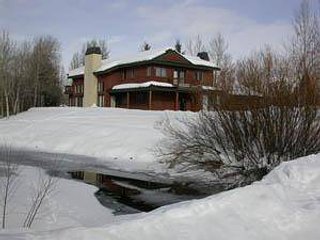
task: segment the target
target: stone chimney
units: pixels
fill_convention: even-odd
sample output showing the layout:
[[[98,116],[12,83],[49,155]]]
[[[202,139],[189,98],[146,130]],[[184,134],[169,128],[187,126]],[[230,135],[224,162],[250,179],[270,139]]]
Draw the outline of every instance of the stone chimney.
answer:
[[[210,61],[210,60],[209,56],[207,52],[200,52],[196,55],[201,59],[206,61]]]
[[[85,60],[84,81],[84,93],[83,106],[86,107],[90,107],[96,104],[97,102],[97,86],[98,82],[97,78],[94,74],[94,73],[101,65],[102,60],[102,56],[100,47],[89,47],[86,52],[85,56]]]

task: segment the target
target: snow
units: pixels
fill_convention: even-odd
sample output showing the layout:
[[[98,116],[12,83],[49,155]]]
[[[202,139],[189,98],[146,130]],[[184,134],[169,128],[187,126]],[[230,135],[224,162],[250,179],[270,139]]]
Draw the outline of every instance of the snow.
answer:
[[[175,51],[174,49],[170,48],[165,48],[163,49],[158,49],[140,52],[133,55],[127,56],[121,58],[115,59],[109,59],[103,60],[100,68],[99,68],[95,71],[96,73],[105,71],[121,65],[140,62],[147,61],[151,60],[161,55],[166,53],[166,51],[170,50]],[[183,57],[189,61],[193,64],[197,66],[203,66],[215,68],[217,66],[211,62],[203,60],[198,57],[179,54]],[[81,67],[70,71],[68,75],[70,77],[82,75],[84,74],[84,68],[83,66]]]
[[[134,218],[101,227],[67,228],[55,231],[29,232],[11,232],[4,234],[0,234],[0,239],[71,239],[85,239],[146,240],[152,239],[156,240],[175,239],[180,240],[198,239],[205,240],[214,239],[225,240],[229,239],[248,240],[264,239],[295,240],[302,239],[315,240],[320,238],[320,154],[305,157],[289,162],[281,164],[262,180],[251,185],[222,193],[204,199],[185,202],[163,207],[149,213],[137,214]]]
[[[146,88],[151,86],[166,87],[170,87],[168,88],[175,87],[172,84],[168,83],[153,81],[147,81],[149,82],[140,83],[136,83],[124,84],[116,85],[111,89],[116,90],[124,89],[141,88]]]
[[[80,67],[69,71],[68,76],[69,77],[73,77],[77,76],[84,75],[84,66],[82,66]]]
[[[55,183],[51,193],[47,197],[41,206],[40,211],[32,227],[35,230],[49,230],[68,227],[93,227],[102,226],[108,223],[115,221],[115,217],[110,210],[102,206],[94,196],[94,192],[98,190],[96,187],[72,180],[60,178],[54,178]],[[21,227],[28,211],[32,204],[32,198],[34,198],[41,181],[50,177],[41,169],[32,167],[20,166],[17,172],[18,173],[9,202],[9,209],[7,219],[7,229],[15,229]],[[0,236],[1,239],[1,231]]]
[[[28,111],[9,118],[0,120],[0,145],[6,144],[16,149],[20,149],[41,152],[69,154],[83,156],[69,160],[82,162],[84,158],[88,158],[87,162],[92,161],[92,165],[97,164],[103,165],[109,168],[132,172],[161,172],[166,170],[166,167],[158,161],[154,154],[154,150],[159,141],[163,139],[163,135],[159,128],[160,122],[168,116],[173,119],[182,116],[192,116],[196,113],[187,112],[161,111],[152,111],[134,110],[115,108],[101,108],[97,107],[91,108],[63,107],[55,108],[33,108]]]

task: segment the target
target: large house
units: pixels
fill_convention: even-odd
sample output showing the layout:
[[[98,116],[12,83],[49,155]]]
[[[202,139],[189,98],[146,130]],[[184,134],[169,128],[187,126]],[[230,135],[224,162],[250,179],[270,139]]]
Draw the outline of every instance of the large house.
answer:
[[[111,60],[102,60],[101,51],[99,47],[92,47],[87,49],[84,66],[73,70],[69,72],[68,77],[72,79],[72,85],[66,87],[65,91],[69,96],[69,105],[89,107],[95,105],[102,107],[117,107],[134,109],[157,110],[186,110],[197,111],[208,108],[209,101],[219,105],[221,92],[215,88],[215,79],[216,73],[219,69],[213,63],[209,61],[208,54],[204,52],[198,54],[198,57],[183,55],[173,49],[167,49],[156,51],[151,50],[138,53],[133,56],[120,59]],[[236,95],[234,103],[239,103]]]
[[[72,86],[66,86],[66,92],[69,96],[69,106],[82,106],[87,107],[95,105],[102,107],[117,107],[138,109],[161,110],[169,109],[172,110],[188,110],[197,111],[203,108],[203,105],[207,104],[207,92],[213,90],[215,75],[215,71],[219,70],[213,63],[209,62],[208,56],[204,53],[200,53],[198,57],[185,56],[172,49],[167,49],[156,51],[151,50],[138,53],[133,56],[115,60],[102,60],[101,50],[97,47],[87,49],[84,66],[73,70],[69,72],[68,77],[72,79]]]

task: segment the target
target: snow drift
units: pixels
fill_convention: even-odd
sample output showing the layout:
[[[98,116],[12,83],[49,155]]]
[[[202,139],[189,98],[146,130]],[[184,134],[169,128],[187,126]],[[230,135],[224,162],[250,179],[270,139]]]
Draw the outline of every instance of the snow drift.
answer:
[[[124,221],[120,223],[97,228],[73,228],[49,232],[19,233],[5,234],[6,239],[113,239],[119,240],[129,239],[136,240],[189,239],[217,239],[221,240],[228,239],[248,240],[265,239],[319,239],[320,233],[320,154],[302,158],[282,164],[274,170],[261,181],[248,186],[219,194],[200,200],[196,200],[167,206],[146,214],[138,214],[136,219]]]

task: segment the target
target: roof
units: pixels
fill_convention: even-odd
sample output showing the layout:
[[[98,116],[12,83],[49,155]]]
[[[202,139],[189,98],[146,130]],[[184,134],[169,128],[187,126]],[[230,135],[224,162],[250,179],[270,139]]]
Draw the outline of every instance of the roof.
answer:
[[[171,48],[164,48],[166,49],[155,50],[151,50],[137,53],[137,54],[117,59],[110,59],[102,60],[102,64],[100,68],[99,69],[95,71],[95,73],[104,72],[111,69],[122,65],[136,63],[153,60],[154,59],[166,53],[166,52],[171,50],[180,55],[192,64],[196,66],[208,67],[213,68],[217,68],[217,66],[211,62],[203,60],[198,57],[183,55]],[[74,77],[84,75],[84,66],[83,66],[76,69],[69,71],[68,76],[69,77]]]

